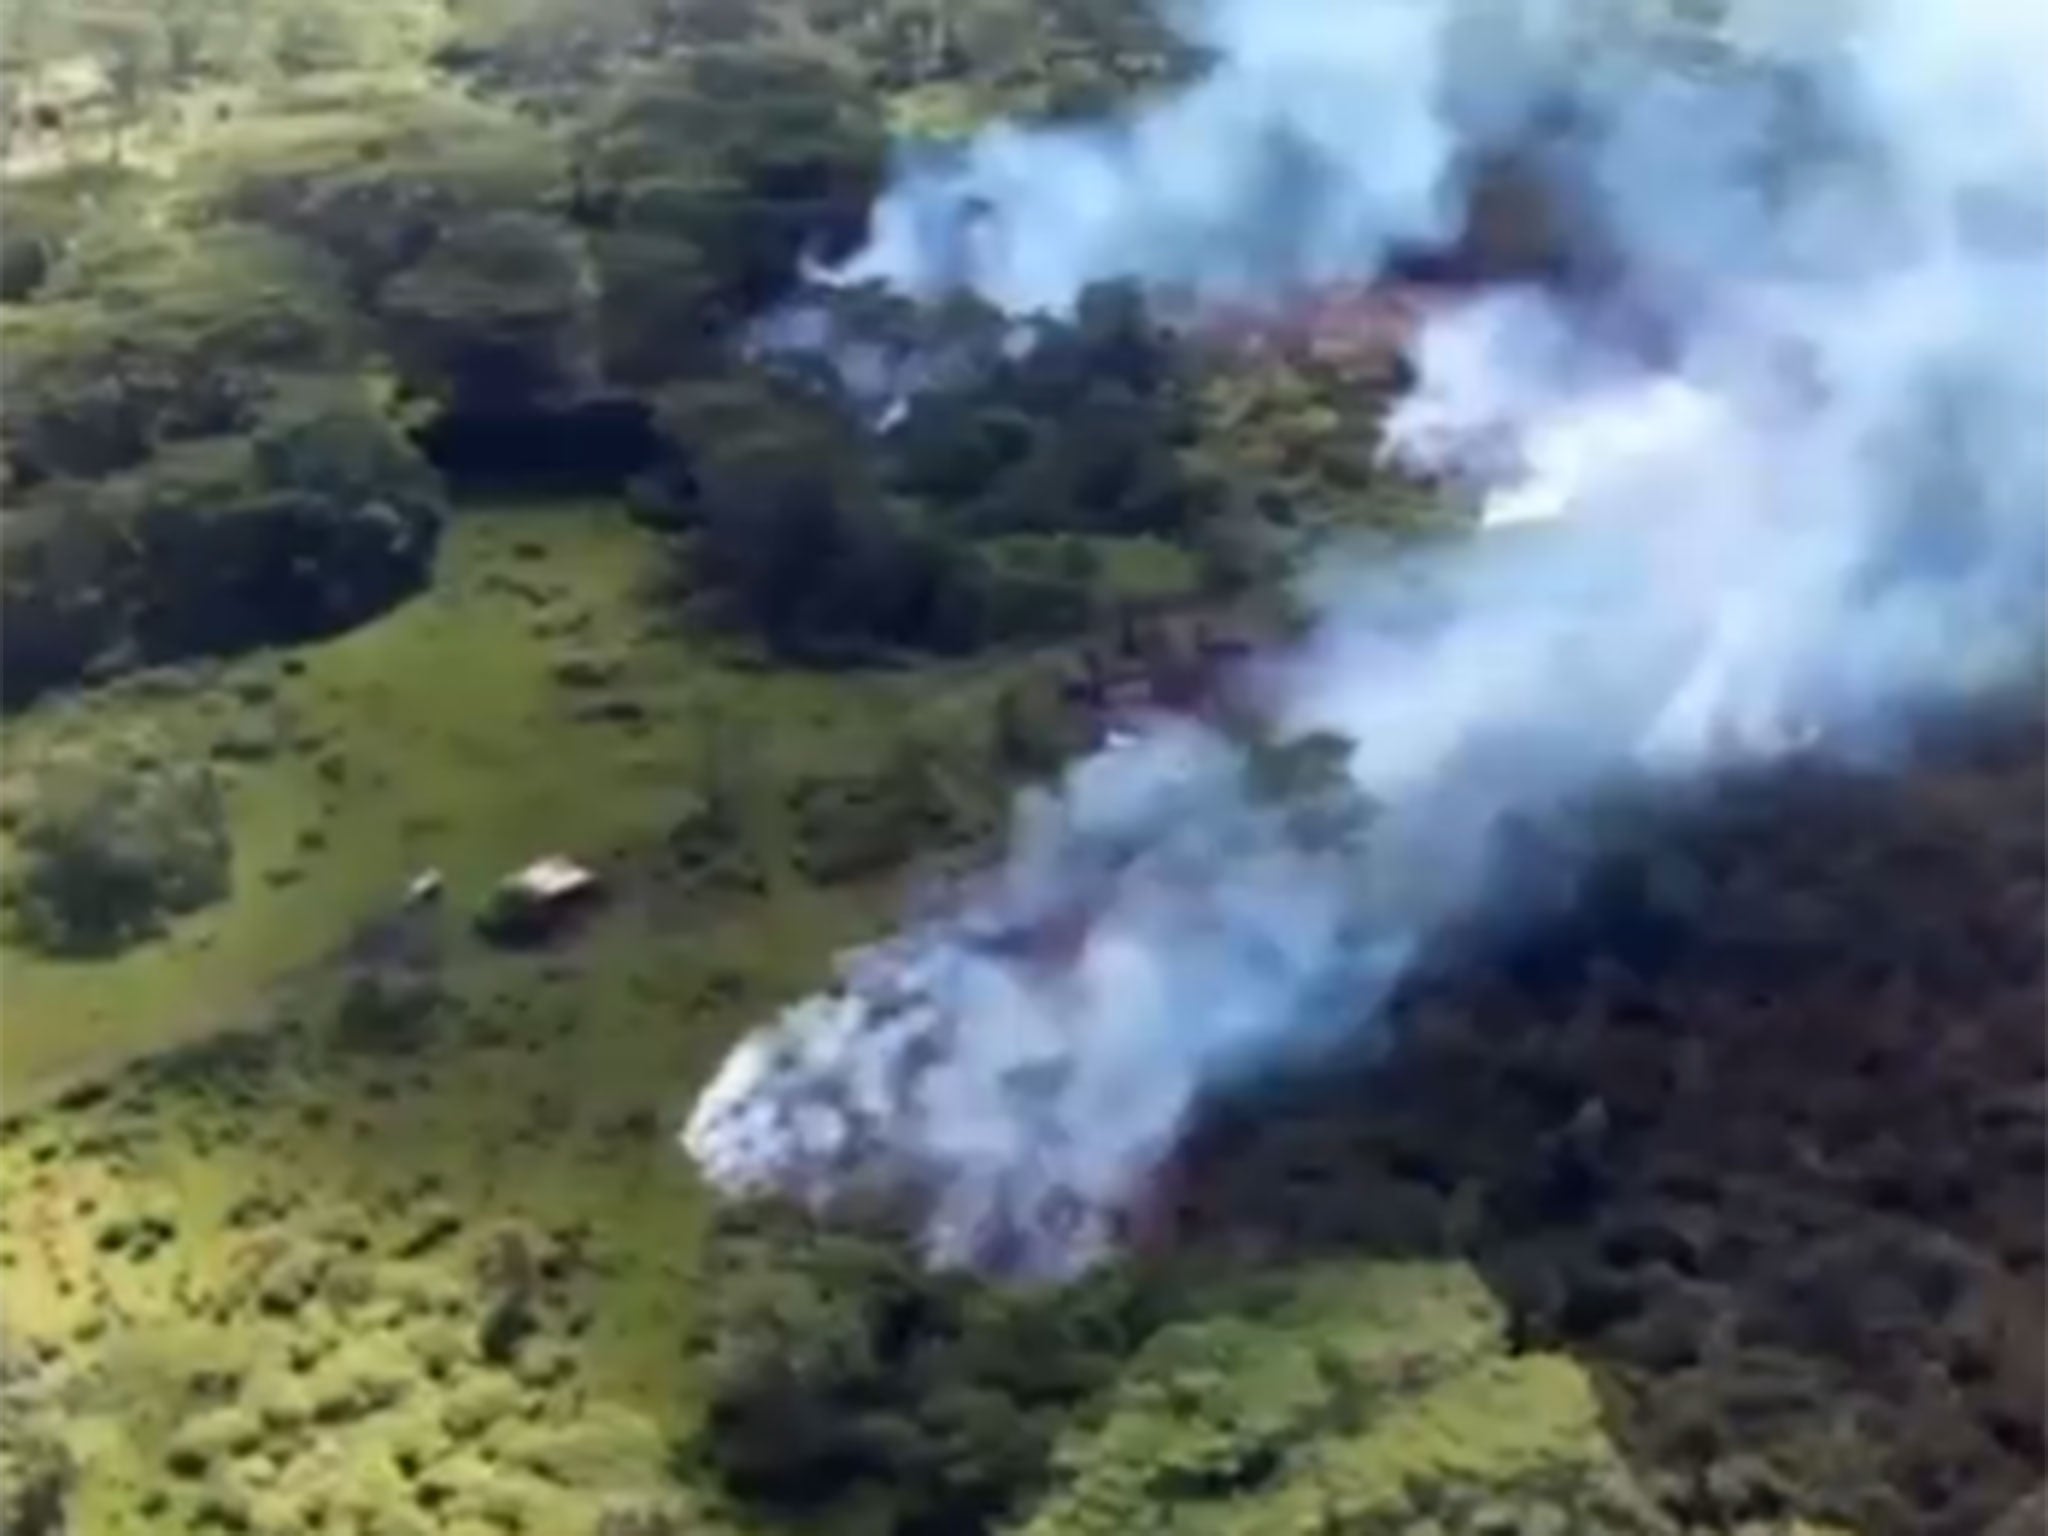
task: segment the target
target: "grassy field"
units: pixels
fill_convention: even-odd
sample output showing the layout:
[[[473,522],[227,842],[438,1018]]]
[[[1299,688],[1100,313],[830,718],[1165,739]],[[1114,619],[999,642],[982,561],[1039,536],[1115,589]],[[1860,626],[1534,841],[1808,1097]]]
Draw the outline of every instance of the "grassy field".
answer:
[[[414,872],[442,869],[453,906],[472,909],[491,882],[537,855],[560,850],[599,864],[661,832],[690,798],[711,746],[748,753],[758,771],[869,760],[914,692],[920,715],[949,708],[949,685],[931,676],[821,677],[720,665],[664,627],[659,608],[644,597],[649,537],[615,513],[570,507],[467,515],[452,527],[437,588],[384,620],[324,645],[170,677],[152,676],[32,712],[11,726],[3,793],[17,801],[33,795],[37,775],[68,752],[105,750],[111,742],[155,739],[167,753],[214,758],[228,779],[235,858],[233,898],[180,923],[163,939],[112,958],[71,962],[5,947],[5,1079],[14,1100],[140,1053],[251,1021],[280,981],[336,952],[361,925],[391,911]],[[971,708],[985,688],[964,673],[956,690]]]
[[[509,1226],[537,1253],[565,1240],[576,1252],[551,1313],[561,1380],[502,1379],[515,1424],[607,1424],[603,1475],[630,1491],[659,1485],[662,1423],[687,1407],[682,1344],[697,1193],[671,1138],[692,1086],[743,1024],[822,979],[832,951],[885,923],[895,902],[887,883],[812,888],[769,859],[761,893],[709,901],[637,881],[631,866],[690,805],[714,734],[752,780],[876,760],[907,710],[932,729],[985,712],[996,671],[818,679],[722,662],[667,628],[647,593],[649,538],[608,509],[569,507],[471,514],[454,525],[435,592],[374,625],[321,646],[175,679],[151,678],[30,714],[17,725],[7,765],[9,794],[23,797],[62,756],[148,735],[173,751],[214,756],[230,775],[234,897],[111,960],[68,962],[7,950],[4,1047],[12,1117],[5,1145],[4,1301],[13,1349],[40,1365],[37,1404],[60,1403],[65,1436],[93,1465],[79,1497],[81,1531],[157,1531],[232,1514],[259,1529],[298,1529],[307,1508],[273,1496],[263,1464],[314,1422],[327,1480],[290,1455],[293,1487],[355,1500],[383,1483],[345,1470],[353,1457],[390,1458],[394,1403],[360,1413],[343,1401],[351,1374],[403,1374],[408,1418],[439,1426],[451,1392],[482,1390],[473,1371],[442,1392],[423,1362],[450,1327],[466,1349],[486,1302],[471,1271]],[[445,910],[417,920],[441,992],[424,1041],[399,1057],[347,1051],[331,1039],[350,935],[392,912],[409,875],[428,866],[446,872]],[[503,955],[474,940],[465,919],[492,880],[533,856],[559,848],[613,873],[620,898],[568,949],[538,956]],[[277,1410],[264,1455],[176,1453],[195,1409],[193,1377],[235,1376],[238,1412],[318,1386],[323,1369],[341,1398]],[[380,1506],[358,1512],[362,1530],[412,1529]],[[302,1346],[328,1351],[304,1372],[284,1363]],[[108,1067],[184,1044],[122,1073]]]

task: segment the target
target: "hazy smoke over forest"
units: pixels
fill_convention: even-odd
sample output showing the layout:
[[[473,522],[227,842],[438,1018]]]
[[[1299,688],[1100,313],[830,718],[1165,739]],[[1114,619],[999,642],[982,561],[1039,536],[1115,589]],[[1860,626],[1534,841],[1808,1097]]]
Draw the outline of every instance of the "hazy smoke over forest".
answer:
[[[1487,894],[1497,827],[1630,778],[1679,774],[1792,749],[1879,755],[1914,710],[2029,675],[2041,648],[2048,405],[2048,10],[2032,0],[1764,0],[1726,5],[1712,30],[1659,18],[1679,6],[1546,0],[1210,0],[1188,24],[1217,60],[1203,79],[1113,122],[1052,130],[997,125],[955,154],[906,162],[850,272],[922,296],[967,286],[1010,308],[1065,307],[1088,282],[1122,277],[1235,299],[1372,273],[1395,247],[1452,234],[1466,174],[1507,145],[1579,223],[1598,258],[1583,282],[1479,291],[1433,312],[1417,348],[1418,383],[1391,420],[1387,452],[1482,498],[1488,522],[1545,521],[1540,533],[1493,531],[1426,559],[1430,604],[1391,615],[1385,566],[1313,572],[1314,633],[1259,677],[1277,734],[1345,737],[1348,785],[1310,800],[1266,791],[1246,751],[1193,724],[1175,723],[1076,766],[1056,790],[1024,797],[1007,859],[959,906],[847,961],[843,981],[741,1044],[699,1104],[685,1142],[720,1187],[781,1189],[820,1205],[872,1183],[919,1194],[932,1258],[1061,1274],[1088,1262],[1204,1095],[1361,1029],[1420,944]]]

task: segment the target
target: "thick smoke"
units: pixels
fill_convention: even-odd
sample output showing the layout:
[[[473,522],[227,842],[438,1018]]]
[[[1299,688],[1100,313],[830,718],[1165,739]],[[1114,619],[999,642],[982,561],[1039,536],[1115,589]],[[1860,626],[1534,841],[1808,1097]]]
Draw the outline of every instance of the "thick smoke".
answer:
[[[1913,713],[2037,675],[2048,470],[2048,10],[2029,0],[1852,0],[1728,5],[1711,32],[1584,0],[1214,0],[1196,28],[1219,62],[1202,82],[1096,128],[995,128],[944,163],[908,166],[853,272],[925,296],[965,285],[1011,308],[1064,307],[1091,280],[1121,277],[1236,298],[1371,273],[1399,243],[1447,234],[1469,168],[1513,145],[1599,236],[1597,284],[1479,292],[1434,311],[1416,347],[1417,385],[1389,422],[1389,455],[1483,496],[1486,530],[1447,556],[1313,573],[1314,633],[1257,672],[1276,735],[1336,734],[1348,744],[1340,783],[1276,792],[1259,757],[1195,724],[1163,724],[1023,801],[1007,861],[940,914],[847,961],[841,983],[743,1043],[700,1101],[685,1143],[719,1186],[787,1191],[820,1206],[870,1187],[915,1201],[933,1259],[1062,1275],[1102,1253],[1201,1098],[1369,1028],[1377,1004],[1423,942],[1488,897],[1500,832],[1612,784],[1800,750],[1881,756]]]
[[[1454,223],[1451,131],[1435,109],[1442,58],[1440,8],[1428,0],[1389,0],[1366,10],[1287,0],[1264,5],[1238,0],[1208,7],[1191,20],[1197,41],[1217,56],[1217,66],[1195,85],[1114,123],[1064,128],[993,128],[961,149],[921,154],[876,209],[872,244],[844,272],[928,297],[964,285],[1010,310],[1064,310],[1090,282],[1121,277],[1237,298],[1372,272],[1397,242],[1443,236]]]

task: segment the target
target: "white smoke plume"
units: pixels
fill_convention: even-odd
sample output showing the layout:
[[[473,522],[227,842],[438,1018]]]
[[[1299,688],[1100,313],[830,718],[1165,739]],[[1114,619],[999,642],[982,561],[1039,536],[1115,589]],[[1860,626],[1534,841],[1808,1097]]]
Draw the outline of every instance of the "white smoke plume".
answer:
[[[1272,796],[1244,750],[1195,724],[1166,724],[1024,799],[1007,861],[946,912],[846,961],[842,981],[742,1043],[700,1100],[684,1140],[714,1184],[783,1191],[820,1207],[872,1185],[915,1197],[932,1260],[1061,1276],[1100,1256],[1203,1097],[1370,1028],[1376,1007],[1422,942],[1487,897],[1496,831],[1610,784],[1798,750],[1880,754],[1915,710],[2039,675],[2048,492],[2048,9],[2030,0],[1732,0],[1704,30],[1619,0],[1211,0],[1192,25],[1219,60],[1205,80],[1100,127],[990,130],[946,163],[911,166],[887,196],[852,274],[928,297],[963,285],[1014,309],[1063,308],[1089,281],[1121,277],[1240,298],[1331,278],[1366,279],[1399,242],[1445,234],[1474,159],[1519,144],[1598,232],[1604,276],[1596,290],[1495,289],[1436,311],[1416,347],[1418,383],[1389,423],[1387,451],[1415,469],[1481,487],[1487,532],[1412,569],[1323,569],[1309,583],[1320,618],[1308,641],[1257,674],[1277,734],[1334,733],[1348,743],[1343,794]]]
[[[1277,286],[1369,274],[1397,242],[1445,235],[1455,220],[1450,173],[1454,143],[1435,106],[1443,40],[1439,6],[1426,0],[1387,0],[1369,9],[1283,0],[1263,6],[1236,0],[1206,7],[1189,20],[1197,41],[1218,56],[1218,66],[1195,85],[1114,123],[1049,129],[996,126],[960,150],[924,154],[875,210],[871,244],[842,273],[927,297],[964,285],[1010,311],[1065,310],[1090,282],[1127,278],[1241,298],[1269,293]]]

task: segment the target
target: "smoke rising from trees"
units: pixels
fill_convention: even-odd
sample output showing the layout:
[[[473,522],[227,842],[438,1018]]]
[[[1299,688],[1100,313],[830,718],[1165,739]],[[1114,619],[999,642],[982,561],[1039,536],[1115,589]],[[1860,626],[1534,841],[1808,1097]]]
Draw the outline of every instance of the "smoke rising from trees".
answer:
[[[1349,744],[1340,779],[1280,796],[1263,790],[1259,756],[1192,725],[1164,726],[1025,799],[1007,860],[960,909],[850,959],[843,980],[741,1045],[701,1101],[684,1139],[715,1184],[786,1191],[820,1207],[875,1184],[917,1197],[932,1258],[1059,1275],[1096,1257],[1202,1098],[1361,1031],[1421,944],[1492,896],[1502,826],[1548,815],[1605,786],[1807,750],[1882,759],[1913,715],[2025,679],[2039,663],[2048,475],[2048,109],[2035,84],[2048,18],[2024,0],[1727,5],[1715,24],[1680,24],[1651,6],[1511,0],[1214,0],[1189,25],[1218,61],[1203,79],[1111,123],[1043,129],[1001,124],[946,157],[907,162],[847,274],[930,297],[964,286],[1013,309],[1061,309],[1097,279],[1132,278],[1180,293],[1272,300],[1323,281],[1368,279],[1405,243],[1449,237],[1468,175],[1509,147],[1579,230],[1589,258],[1571,281],[1487,288],[1434,309],[1416,347],[1417,383],[1387,426],[1386,453],[1481,498],[1490,532],[1404,567],[1322,568],[1307,578],[1318,624],[1259,677],[1278,738],[1333,733]]]

